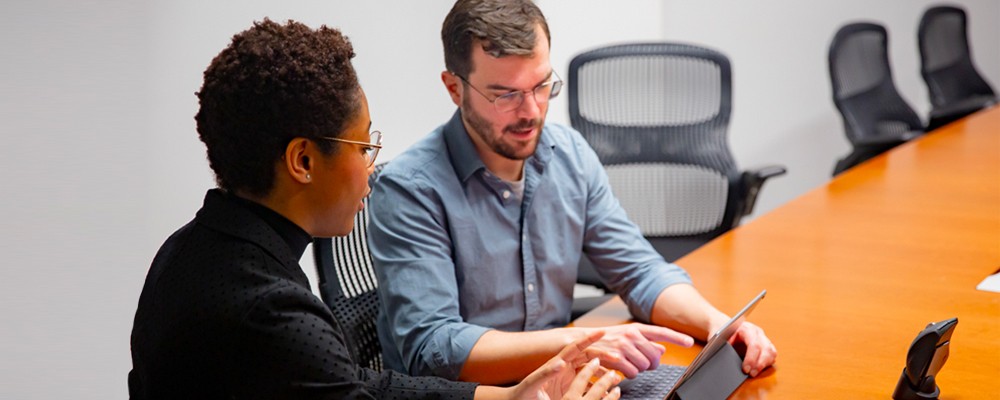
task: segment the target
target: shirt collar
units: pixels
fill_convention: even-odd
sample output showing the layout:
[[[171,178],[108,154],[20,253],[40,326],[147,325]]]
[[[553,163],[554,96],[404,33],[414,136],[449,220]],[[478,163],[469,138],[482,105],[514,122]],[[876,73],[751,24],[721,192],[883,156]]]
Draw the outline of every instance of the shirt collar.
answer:
[[[479,157],[474,145],[465,128],[461,115],[461,109],[455,111],[452,117],[445,125],[443,131],[451,163],[461,181],[464,182],[475,172],[481,169],[485,169],[485,165]]]
[[[481,169],[486,169],[478,154],[462,120],[460,108],[444,126],[443,131],[450,159],[457,175],[463,183],[474,173]],[[525,161],[531,163],[541,168],[546,164],[551,157],[555,144],[551,139],[549,134],[546,134],[547,128],[543,125],[543,130],[535,153]]]

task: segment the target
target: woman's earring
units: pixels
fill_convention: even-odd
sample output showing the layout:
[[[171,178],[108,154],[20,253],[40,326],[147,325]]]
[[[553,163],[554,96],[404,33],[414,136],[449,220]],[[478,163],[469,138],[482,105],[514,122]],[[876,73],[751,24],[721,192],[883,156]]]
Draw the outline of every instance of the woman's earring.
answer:
[[[307,181],[311,180],[311,176],[308,172],[305,176],[305,177]]]

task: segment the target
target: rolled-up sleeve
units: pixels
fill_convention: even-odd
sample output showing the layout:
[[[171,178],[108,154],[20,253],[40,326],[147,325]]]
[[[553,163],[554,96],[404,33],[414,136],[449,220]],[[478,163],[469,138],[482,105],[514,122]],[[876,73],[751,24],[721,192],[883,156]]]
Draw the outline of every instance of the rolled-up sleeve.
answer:
[[[624,300],[634,318],[645,323],[650,322],[653,308],[658,295],[669,286],[680,283],[692,283],[688,273],[675,264],[666,262],[642,235],[638,227],[628,217],[610,188],[607,175],[596,154],[577,133],[574,137],[588,183],[588,193],[584,239],[584,252],[607,285]]]
[[[489,328],[465,323],[460,315],[455,265],[452,256],[452,246],[442,202],[428,183],[410,174],[386,168],[374,186],[370,202],[369,241],[379,283],[379,293],[383,308],[378,323],[387,366],[414,375],[434,375],[453,380],[457,378],[473,346]]]

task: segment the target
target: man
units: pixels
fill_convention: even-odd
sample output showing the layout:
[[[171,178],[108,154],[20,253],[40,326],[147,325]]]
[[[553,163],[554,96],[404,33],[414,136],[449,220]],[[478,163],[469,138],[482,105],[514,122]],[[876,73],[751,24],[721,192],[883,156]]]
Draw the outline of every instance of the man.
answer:
[[[587,329],[568,327],[572,294],[581,252],[587,255],[611,288],[623,298],[636,319],[655,325],[636,324],[607,328],[605,337],[589,349],[590,354],[600,357],[604,366],[616,369],[630,377],[656,366],[665,348],[656,341],[692,345],[692,338],[668,328],[676,329],[704,340],[729,318],[713,307],[693,288],[686,273],[657,254],[629,220],[609,189],[606,175],[595,154],[578,133],[568,127],[543,123],[549,101],[563,85],[549,63],[549,31],[542,12],[528,0],[458,0],[446,18],[441,31],[447,69],[440,77],[458,109],[451,120],[387,165],[376,182],[371,208],[370,238],[379,279],[383,311],[378,323],[387,366],[411,373],[488,383],[517,381]],[[760,328],[745,322],[734,339],[747,347],[743,370],[754,376],[773,363],[777,352]]]
[[[283,26],[266,19],[234,37],[232,43],[216,57],[206,71],[196,121],[220,189],[210,190],[196,218],[167,239],[154,260],[141,294],[132,333],[133,370],[127,376],[131,399],[519,399],[554,398],[615,400],[620,395],[615,374],[604,374],[592,387],[587,384],[600,371],[596,360],[587,363],[582,350],[600,337],[599,333],[572,344],[517,386],[499,388],[428,377],[408,377],[393,371],[377,372],[359,367],[348,351],[340,325],[325,304],[313,295],[298,261],[313,236],[325,237],[348,234],[369,190],[368,181],[382,136],[372,129],[367,102],[350,61],[354,54],[352,45],[339,31],[324,26],[316,31],[291,20]]]

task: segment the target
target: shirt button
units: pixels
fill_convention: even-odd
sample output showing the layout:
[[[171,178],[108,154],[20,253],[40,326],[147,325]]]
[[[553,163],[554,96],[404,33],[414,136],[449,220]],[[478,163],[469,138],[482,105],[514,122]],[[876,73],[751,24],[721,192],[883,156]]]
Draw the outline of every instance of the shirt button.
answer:
[[[527,285],[527,289],[529,292],[533,292],[534,290],[534,285],[530,283]]]
[[[508,199],[509,198],[511,194],[509,190],[505,190],[502,194],[502,196],[504,199]]]

